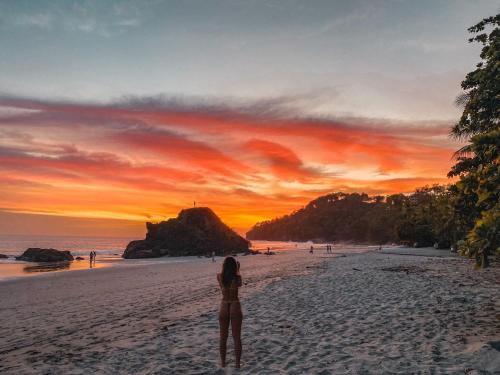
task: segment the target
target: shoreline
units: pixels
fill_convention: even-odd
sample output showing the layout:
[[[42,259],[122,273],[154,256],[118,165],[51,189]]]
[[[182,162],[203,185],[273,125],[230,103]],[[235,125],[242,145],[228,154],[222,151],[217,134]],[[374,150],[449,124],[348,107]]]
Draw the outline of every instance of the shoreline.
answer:
[[[388,254],[373,251],[360,254],[333,255],[329,260],[322,254],[310,256],[298,251],[270,256],[261,255],[240,257],[245,285],[240,293],[245,316],[243,326],[243,366],[240,373],[255,374],[282,373],[419,373],[462,373],[469,368],[488,375],[500,372],[500,353],[487,343],[500,340],[500,298],[498,284],[499,269],[474,271],[470,260],[456,257],[441,258],[396,254],[409,249],[400,249]],[[149,264],[139,267],[113,267],[88,273],[67,272],[41,279],[23,278],[1,286],[0,334],[6,341],[0,345],[0,372],[7,374],[21,373],[82,374],[91,372],[133,374],[192,373],[224,373],[218,367],[218,331],[217,312],[219,293],[214,276],[221,264],[205,263]],[[229,369],[232,365],[232,342],[228,341]]]
[[[8,252],[9,259],[0,259],[0,284],[6,281],[14,280],[20,278],[47,275],[62,272],[71,272],[102,268],[130,266],[153,263],[199,262],[208,259],[206,256],[168,256],[156,258],[132,259],[123,259],[116,249],[112,250],[108,249],[102,250],[97,249],[97,261],[91,268],[88,259],[88,250],[77,249],[76,251],[69,249],[74,256],[83,256],[85,260],[75,260],[71,262],[28,262],[15,260],[15,256],[20,256],[24,251],[19,251],[15,253]],[[268,246],[274,252],[280,252],[294,250],[308,251],[309,247],[312,243],[294,243],[263,241],[253,243],[252,249],[258,251],[265,252]],[[376,246],[360,245],[354,245],[338,245],[334,250],[337,254],[339,249],[352,252],[366,251]],[[316,245],[316,251],[321,253],[324,249],[325,244]],[[222,259],[223,257],[217,255],[216,259]]]

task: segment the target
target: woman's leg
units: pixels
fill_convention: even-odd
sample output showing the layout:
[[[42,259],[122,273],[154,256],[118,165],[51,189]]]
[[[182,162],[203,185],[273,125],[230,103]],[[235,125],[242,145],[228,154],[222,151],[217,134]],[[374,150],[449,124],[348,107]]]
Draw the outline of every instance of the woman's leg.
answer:
[[[221,302],[219,314],[220,336],[220,344],[219,348],[220,350],[221,366],[224,367],[226,366],[226,348],[228,335],[229,325],[230,319],[229,304],[224,302]]]
[[[235,303],[231,303],[230,310],[231,329],[234,342],[235,358],[235,367],[240,368],[240,360],[242,351],[241,334],[241,330],[243,315],[242,316],[241,306],[239,302]]]

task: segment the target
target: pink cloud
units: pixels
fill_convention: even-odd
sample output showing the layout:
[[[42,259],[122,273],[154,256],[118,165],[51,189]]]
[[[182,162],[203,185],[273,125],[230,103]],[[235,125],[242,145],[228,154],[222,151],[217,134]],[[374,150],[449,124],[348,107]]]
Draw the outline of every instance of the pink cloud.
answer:
[[[4,193],[0,199],[0,207],[15,210],[54,210],[61,214],[116,215],[159,215],[166,212],[173,212],[196,199],[213,207],[231,220],[236,227],[248,227],[258,220],[289,212],[321,194],[337,190],[376,193],[408,192],[418,186],[447,181],[445,175],[451,163],[452,152],[459,146],[445,138],[450,125],[440,122],[415,123],[351,118],[308,118],[296,113],[273,109],[274,102],[243,105],[166,100],[135,100],[108,104],[55,102],[5,97],[0,97],[0,181]],[[344,171],[378,171],[379,176],[367,175],[348,178]],[[2,107],[16,108],[17,111],[1,112]]]

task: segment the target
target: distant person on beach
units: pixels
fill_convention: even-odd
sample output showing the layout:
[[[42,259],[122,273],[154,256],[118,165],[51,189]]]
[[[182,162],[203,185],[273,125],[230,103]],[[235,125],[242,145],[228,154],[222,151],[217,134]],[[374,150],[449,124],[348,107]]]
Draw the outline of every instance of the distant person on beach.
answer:
[[[90,256],[90,262],[91,268],[94,264],[95,266],[96,258],[96,253],[95,251],[91,251]]]
[[[270,255],[270,247],[267,247],[267,255]]]
[[[240,361],[242,349],[241,338],[241,329],[243,316],[238,296],[238,289],[242,284],[242,280],[239,271],[240,265],[233,257],[229,256],[224,259],[221,273],[217,274],[217,279],[222,292],[222,300],[220,306],[219,316],[220,334],[220,348],[221,367],[226,367],[226,355],[227,341],[229,329],[229,324],[231,324],[231,329],[234,342],[235,358],[235,367],[240,369]]]
[[[216,262],[215,255],[216,255],[215,252],[216,251],[212,251],[211,255],[212,257],[212,262]]]
[[[309,250],[310,254],[313,254],[313,251],[314,249],[312,245],[310,248],[310,252]]]

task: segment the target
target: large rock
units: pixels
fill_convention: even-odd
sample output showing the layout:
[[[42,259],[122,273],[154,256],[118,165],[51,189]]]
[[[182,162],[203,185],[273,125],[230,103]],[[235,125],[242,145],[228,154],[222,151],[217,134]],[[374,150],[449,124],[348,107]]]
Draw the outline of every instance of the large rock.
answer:
[[[50,262],[67,261],[71,261],[74,259],[69,251],[61,251],[51,248],[47,249],[39,248],[29,248],[20,256],[15,258],[18,260],[33,262]]]
[[[223,255],[249,251],[249,242],[231,229],[220,220],[211,209],[204,207],[181,210],[178,217],[156,224],[146,223],[147,229],[146,239],[130,242],[122,256],[127,259],[150,258],[165,256],[180,256],[207,255],[214,251],[218,255]]]

